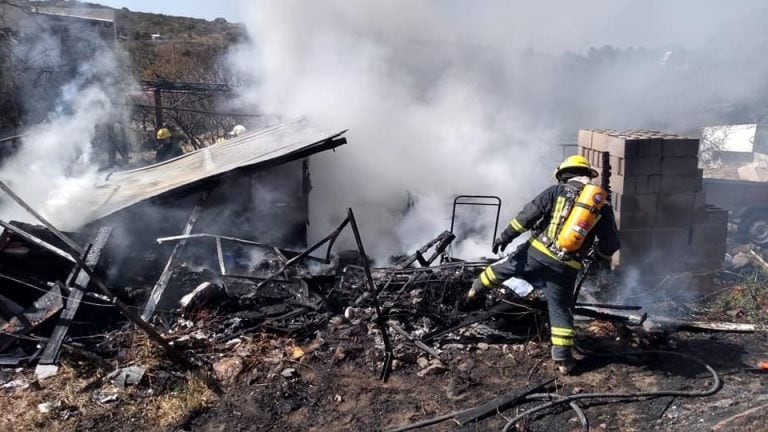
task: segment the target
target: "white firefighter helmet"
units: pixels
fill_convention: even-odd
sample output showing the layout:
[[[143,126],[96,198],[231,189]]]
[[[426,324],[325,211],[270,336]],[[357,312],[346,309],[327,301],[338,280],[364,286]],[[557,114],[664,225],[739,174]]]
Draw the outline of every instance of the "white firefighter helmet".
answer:
[[[239,125],[239,124],[235,126],[234,127],[231,133],[231,134],[236,137],[246,132],[246,128],[242,125]]]

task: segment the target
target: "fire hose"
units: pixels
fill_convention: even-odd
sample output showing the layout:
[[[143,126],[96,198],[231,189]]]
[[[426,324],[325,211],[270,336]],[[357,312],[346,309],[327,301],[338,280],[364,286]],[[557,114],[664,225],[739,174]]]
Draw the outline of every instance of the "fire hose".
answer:
[[[708,389],[701,391],[665,390],[641,392],[619,392],[611,393],[607,392],[585,393],[571,395],[562,397],[553,401],[535,407],[524,412],[509,420],[501,432],[508,432],[514,425],[518,421],[523,418],[552,407],[565,403],[569,403],[585,399],[628,399],[651,398],[667,396],[692,397],[703,397],[710,396],[716,393],[721,389],[722,383],[720,376],[711,366],[699,358],[686,354],[677,352],[657,350],[650,350],[648,351],[632,351],[617,353],[597,354],[599,353],[584,353],[591,356],[616,357],[645,354],[664,354],[678,356],[695,362],[701,365],[712,375],[713,381],[712,385]]]
[[[701,365],[712,375],[713,382],[710,387],[702,391],[664,390],[640,392],[618,392],[612,393],[606,392],[584,393],[566,396],[540,393],[527,395],[520,401],[530,401],[546,399],[555,399],[528,410],[518,415],[507,422],[502,431],[507,432],[520,420],[535,413],[563,404],[568,404],[577,415],[584,432],[589,430],[588,419],[575,401],[587,399],[632,399],[651,398],[667,396],[692,397],[704,397],[713,395],[721,389],[722,381],[718,373],[708,364],[702,360],[691,355],[682,353],[658,350],[642,351],[631,351],[616,353],[593,353],[579,350],[586,355],[596,357],[612,357],[633,356],[645,354],[666,354],[685,358]],[[473,410],[474,408],[461,410],[391,429],[386,432],[401,432],[421,428],[442,422],[459,416]]]
[[[399,427],[395,429],[388,430],[387,432],[401,432],[424,427],[439,423],[457,417],[474,409],[470,408],[453,412],[440,416]],[[552,399],[559,400],[563,397],[555,394],[541,393],[535,393],[524,396],[521,400],[527,402],[542,400],[550,400]],[[586,416],[578,405],[574,402],[567,403],[576,414],[581,424],[583,432],[589,432],[589,424]]]

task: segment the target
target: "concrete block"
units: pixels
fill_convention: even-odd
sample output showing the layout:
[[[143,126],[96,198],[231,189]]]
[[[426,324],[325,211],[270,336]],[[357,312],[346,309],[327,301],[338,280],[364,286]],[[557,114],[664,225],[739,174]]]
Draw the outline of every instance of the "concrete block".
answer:
[[[659,194],[623,194],[620,196],[621,206],[621,211],[625,213],[633,212],[650,214],[654,214],[657,207],[657,203],[659,198]]]
[[[592,140],[593,132],[590,130],[582,129],[578,131],[578,142],[577,142],[580,147],[588,148],[592,148]]]
[[[692,233],[692,229],[689,227],[681,227],[679,228],[671,228],[657,229],[652,232],[654,248],[658,250],[662,253],[672,253],[673,255],[680,252],[684,253],[691,243]]]
[[[616,156],[610,155],[609,160],[612,175],[622,175],[623,166],[623,159]]]
[[[624,141],[619,138],[596,132],[593,132],[592,139],[591,148],[597,151],[609,151],[613,155],[620,157],[624,157]]]
[[[653,239],[652,230],[640,229],[621,229],[619,233],[619,238],[622,246],[620,250],[630,252],[638,255],[647,253],[653,249]]]
[[[663,175],[659,177],[659,187],[658,192],[665,193],[685,192],[698,191],[702,189],[702,177],[698,175],[690,176],[683,176]]]
[[[662,143],[662,157],[674,157],[676,154],[676,144],[674,140],[663,140]]]
[[[698,139],[677,139],[673,140],[674,144],[674,156],[681,157],[697,157],[699,152],[699,144],[700,144]]]
[[[620,222],[622,228],[648,228],[653,226],[656,219],[656,206],[657,194],[615,194],[613,204],[616,215]]]
[[[653,221],[647,215],[636,212],[624,212],[624,213],[616,211],[615,215],[617,226],[620,230],[629,229],[650,229]]]
[[[637,181],[637,177],[627,177],[619,175],[612,175],[610,178],[610,186],[612,191],[621,194],[633,194],[638,192],[636,186]]]
[[[662,159],[654,157],[643,157],[645,158],[636,157],[634,158],[626,158],[623,165],[621,175],[630,176],[639,176],[658,175],[662,173]]]
[[[698,174],[698,158],[694,157],[664,157],[661,159],[660,174],[676,176],[694,176]]]
[[[664,139],[661,148],[661,155],[667,157],[694,157],[698,156],[699,148],[699,139],[677,138],[674,139]]]
[[[706,199],[706,195],[704,191],[698,191],[694,192],[694,199],[693,208],[697,211],[702,210],[707,206]]]
[[[641,194],[658,193],[660,188],[661,176],[657,175],[650,176],[645,176],[633,177],[636,179],[635,192]]]
[[[651,157],[660,158],[662,155],[663,140],[657,139],[650,139],[646,140],[638,141],[637,148],[637,156],[642,158],[643,157]]]
[[[695,212],[694,202],[696,197],[694,192],[682,192],[676,193],[659,194],[658,204],[653,225],[659,227],[687,227],[693,224]]]

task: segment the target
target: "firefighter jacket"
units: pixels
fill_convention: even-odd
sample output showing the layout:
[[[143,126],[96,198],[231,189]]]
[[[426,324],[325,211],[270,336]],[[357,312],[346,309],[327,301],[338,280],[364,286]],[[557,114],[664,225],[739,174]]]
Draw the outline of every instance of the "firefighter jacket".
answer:
[[[617,229],[612,208],[609,204],[604,205],[600,211],[599,219],[587,236],[581,247],[578,251],[567,256],[557,255],[551,246],[559,233],[562,222],[568,214],[562,214],[569,211],[568,199],[573,202],[585,184],[576,180],[551,186],[543,191],[522,209],[502,233],[502,238],[506,241],[510,241],[527,230],[532,231],[530,246],[548,257],[577,269],[582,267],[581,262],[585,254],[592,246],[596,237],[598,241],[596,249],[597,254],[604,259],[609,259],[620,247]]]

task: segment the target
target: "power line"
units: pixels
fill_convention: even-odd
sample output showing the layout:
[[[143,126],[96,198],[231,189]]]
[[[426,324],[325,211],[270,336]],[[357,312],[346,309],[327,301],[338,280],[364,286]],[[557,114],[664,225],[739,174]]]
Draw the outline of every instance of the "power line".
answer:
[[[153,105],[137,104],[132,104],[132,106],[145,109],[154,109],[158,108],[164,110],[176,111],[181,112],[186,112],[209,115],[225,117],[263,117],[263,114],[234,113],[226,112],[217,112],[184,108],[180,108],[163,106],[157,107]]]

